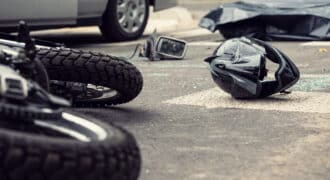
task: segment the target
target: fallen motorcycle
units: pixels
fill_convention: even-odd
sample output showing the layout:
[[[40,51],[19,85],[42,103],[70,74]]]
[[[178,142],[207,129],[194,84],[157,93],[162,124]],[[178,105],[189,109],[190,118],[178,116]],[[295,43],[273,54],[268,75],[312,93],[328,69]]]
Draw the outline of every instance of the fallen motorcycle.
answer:
[[[143,86],[143,77],[139,70],[132,64],[123,58],[97,53],[65,48],[58,44],[41,41],[37,41],[36,55],[40,60],[41,63],[45,66],[50,78],[50,92],[54,94],[72,100],[73,106],[84,107],[99,107],[126,103],[137,97],[141,91]],[[14,37],[8,35],[0,37],[0,44],[15,47],[24,47],[25,45],[22,40],[16,41]],[[26,25],[22,24],[20,27],[23,34],[30,35]]]
[[[138,147],[133,136],[126,131],[110,124],[106,124],[94,119],[78,116],[73,113],[63,111],[61,107],[66,107],[70,105],[68,101],[52,95],[47,92],[48,84],[48,77],[45,69],[42,63],[35,56],[37,51],[32,40],[28,37],[24,37],[24,48],[0,45],[0,166],[0,180],[20,180],[25,179],[46,180],[59,179],[82,180],[134,180],[138,178],[141,164],[141,159]]]

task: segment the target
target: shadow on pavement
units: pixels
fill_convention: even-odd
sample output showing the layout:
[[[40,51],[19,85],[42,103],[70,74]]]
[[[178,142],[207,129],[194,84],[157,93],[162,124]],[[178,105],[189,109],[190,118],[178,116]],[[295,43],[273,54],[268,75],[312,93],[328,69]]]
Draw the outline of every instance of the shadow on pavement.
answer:
[[[156,112],[153,112],[139,108],[123,107],[110,107],[108,108],[95,109],[87,108],[89,109],[84,108],[74,109],[74,111],[76,111],[85,115],[89,116],[108,122],[124,124],[144,123],[145,122],[151,121],[156,117],[160,115]]]
[[[34,38],[50,41],[59,43],[63,43],[69,47],[74,46],[85,45],[89,44],[108,43],[112,43],[107,41],[106,41],[100,33],[84,33],[79,32],[75,33],[70,33],[66,34],[62,33],[43,33],[39,34],[35,33],[32,34]],[[147,37],[147,35],[143,35],[141,38],[143,39]]]
[[[275,96],[265,97],[267,98],[255,99],[234,99],[235,101],[250,102],[271,102],[269,103],[274,102],[289,102],[293,100],[289,98],[287,98],[284,96],[280,96],[276,95],[278,96],[273,97]]]
[[[85,33],[69,34],[64,34],[51,33],[47,34],[33,34],[34,38],[50,41],[59,43],[63,43],[68,46],[75,45],[101,43],[106,43],[106,40],[99,34],[93,34],[89,33],[83,34]]]

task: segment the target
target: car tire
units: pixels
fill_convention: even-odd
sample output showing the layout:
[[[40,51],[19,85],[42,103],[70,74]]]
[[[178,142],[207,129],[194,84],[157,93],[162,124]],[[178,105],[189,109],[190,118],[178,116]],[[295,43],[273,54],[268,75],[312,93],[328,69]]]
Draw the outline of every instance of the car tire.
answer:
[[[126,2],[122,0],[109,0],[107,8],[102,18],[102,23],[101,21],[100,29],[102,33],[106,40],[115,42],[118,41],[124,41],[133,40],[137,39],[142,36],[148,21],[149,15],[149,4],[150,6],[149,0],[141,0],[134,2],[136,1],[128,1]]]

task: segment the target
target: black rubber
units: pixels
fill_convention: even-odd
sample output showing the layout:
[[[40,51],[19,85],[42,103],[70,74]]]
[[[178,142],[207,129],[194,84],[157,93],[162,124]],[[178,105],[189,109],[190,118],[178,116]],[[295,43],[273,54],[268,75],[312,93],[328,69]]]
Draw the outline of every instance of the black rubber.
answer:
[[[20,74],[27,79],[33,80],[34,81],[38,83],[41,87],[47,91],[49,91],[49,80],[47,72],[44,66],[40,61],[38,58],[35,58],[33,62],[28,65],[23,64],[21,65],[16,65],[18,70],[20,70]]]
[[[48,74],[44,66],[40,61],[40,60],[36,58],[34,61],[36,64],[37,77],[35,79],[36,82],[43,88],[47,91],[49,91],[49,79]]]
[[[124,130],[117,127],[99,122],[100,121],[92,120],[91,121],[98,124],[107,130],[108,135],[106,139],[102,141],[83,142],[67,137],[56,137],[25,132],[8,129],[0,127],[0,179],[3,180],[137,180],[139,175],[141,164],[141,157],[134,137]]]
[[[50,111],[45,111],[47,112],[41,111],[40,107],[29,105],[21,105],[7,102],[3,102],[3,100],[0,100],[0,112],[1,116],[5,116],[16,119],[41,119],[45,120],[50,119],[56,119],[60,117],[61,117],[62,111],[61,109],[53,109]]]
[[[108,3],[107,8],[102,18],[102,22],[100,26],[100,29],[104,37],[109,41],[115,42],[120,41],[126,41],[133,40],[137,39],[142,36],[143,33],[147,24],[149,17],[149,4],[150,6],[149,0],[145,0],[146,8],[146,12],[144,20],[141,27],[137,32],[133,33],[128,33],[123,30],[118,21],[117,14],[117,9],[118,0],[109,0]]]
[[[136,98],[143,88],[143,80],[142,75],[138,69],[135,66],[121,58],[98,53],[88,52],[70,49],[51,49],[39,49],[37,55],[48,71],[50,80],[54,80],[74,82],[93,84],[97,86],[104,86],[115,90],[119,93],[116,96],[106,99],[95,101],[85,102],[74,102],[73,106],[84,107],[96,107],[121,104],[126,103]]]

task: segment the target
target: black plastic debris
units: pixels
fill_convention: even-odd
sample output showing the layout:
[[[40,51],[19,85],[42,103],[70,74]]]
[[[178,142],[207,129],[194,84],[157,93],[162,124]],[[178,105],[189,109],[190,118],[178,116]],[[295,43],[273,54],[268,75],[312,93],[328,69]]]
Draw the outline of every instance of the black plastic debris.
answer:
[[[294,85],[300,78],[300,73],[298,69],[291,59],[279,50],[260,40],[244,37],[240,38],[236,38],[228,40],[221,44],[215,51],[212,56],[204,60],[209,63],[211,74],[215,83],[226,92],[230,94],[235,98],[240,99],[246,99],[263,98],[276,93],[287,93],[287,89]],[[268,72],[267,60],[279,65],[278,68],[274,74],[275,79],[271,79],[267,78]]]
[[[200,26],[208,29],[214,32],[218,30],[225,38],[229,38],[245,36],[266,40],[289,40],[298,41],[321,40],[330,40],[330,0],[265,0],[261,1],[257,0],[245,0],[239,2],[224,4],[208,13],[200,22]]]

